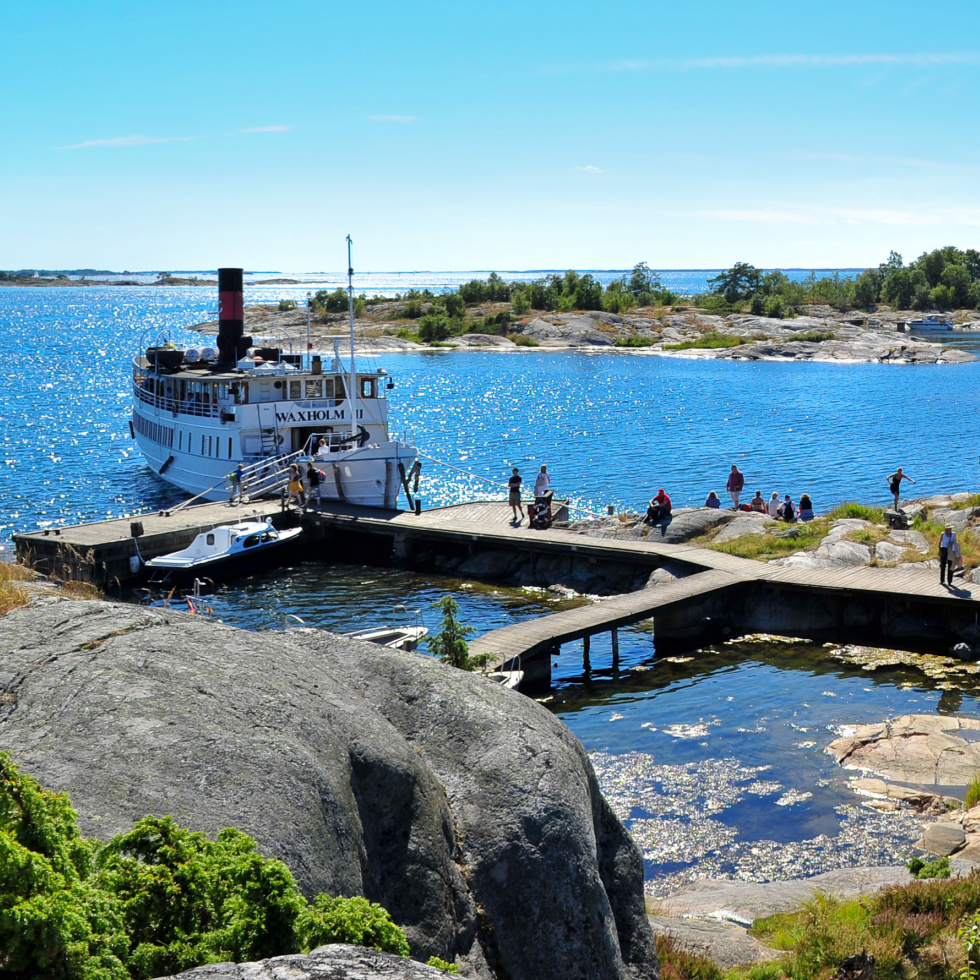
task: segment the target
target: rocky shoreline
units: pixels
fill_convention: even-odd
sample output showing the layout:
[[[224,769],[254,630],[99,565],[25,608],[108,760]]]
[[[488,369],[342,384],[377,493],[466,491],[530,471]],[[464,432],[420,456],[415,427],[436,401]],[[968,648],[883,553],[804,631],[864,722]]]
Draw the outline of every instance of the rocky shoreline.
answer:
[[[807,315],[786,320],[741,314],[714,316],[696,308],[662,309],[622,315],[596,311],[581,313],[533,313],[507,324],[508,336],[497,333],[465,333],[438,344],[426,345],[396,335],[414,324],[399,316],[402,305],[393,301],[370,306],[355,322],[355,346],[365,353],[391,353],[422,350],[452,352],[483,351],[520,353],[574,350],[668,356],[704,359],[909,364],[952,364],[973,362],[978,358],[966,351],[900,331],[912,313],[883,311],[874,315],[842,315],[827,307],[809,307]],[[291,338],[294,349],[301,349],[307,335],[306,310],[280,311],[270,304],[245,308],[245,332],[264,345]],[[348,322],[346,315],[337,314],[310,325],[313,349],[328,350],[337,342],[342,355],[349,355]],[[980,312],[963,311],[956,316],[959,332],[980,331]],[[506,311],[507,304],[490,304],[472,311],[473,317],[492,317]],[[713,347],[684,345],[705,343],[705,336],[726,338],[733,346]],[[217,333],[217,321],[207,321],[192,328],[203,333]]]

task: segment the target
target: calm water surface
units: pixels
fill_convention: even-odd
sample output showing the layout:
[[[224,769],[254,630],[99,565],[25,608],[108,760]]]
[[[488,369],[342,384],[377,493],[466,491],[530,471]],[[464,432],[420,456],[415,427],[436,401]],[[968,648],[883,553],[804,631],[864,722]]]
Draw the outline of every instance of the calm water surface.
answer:
[[[531,472],[546,461],[558,490],[586,509],[639,508],[658,486],[666,486],[677,504],[700,503],[710,488],[720,492],[732,461],[745,472],[751,490],[812,493],[819,511],[845,499],[886,502],[885,476],[900,464],[917,480],[920,494],[977,488],[980,415],[977,411],[978,365],[912,368],[872,365],[738,364],[621,353],[405,354],[381,359],[397,381],[391,404],[392,429],[412,432],[426,457],[423,493],[427,506],[495,493],[513,464]],[[652,894],[700,873],[756,878],[811,873],[833,866],[894,860],[916,839],[915,824],[908,815],[882,817],[854,803],[843,776],[822,751],[838,727],[908,711],[980,713],[972,690],[957,698],[915,673],[868,674],[833,661],[821,648],[769,642],[693,652],[689,658],[657,658],[652,634],[639,628],[622,632],[622,674],[604,672],[603,638],[593,644],[593,677],[581,677],[581,646],[569,645],[556,662],[553,708],[591,751],[605,791],[644,849]],[[16,531],[156,509],[184,497],[159,482],[143,463],[128,435],[130,358],[146,330],[169,329],[177,342],[199,340],[185,330],[211,315],[216,299],[208,290],[135,288],[0,289],[0,330],[7,380],[0,393],[3,412],[0,541]],[[228,586],[206,599],[214,617],[250,629],[281,629],[297,615],[310,625],[340,630],[375,624],[395,603],[422,610],[429,627],[436,625],[431,603],[449,591],[460,599],[463,619],[482,631],[556,608],[542,592],[488,588],[472,582],[423,578],[390,570],[311,562]],[[246,300],[270,300],[289,293],[277,287],[255,287]]]

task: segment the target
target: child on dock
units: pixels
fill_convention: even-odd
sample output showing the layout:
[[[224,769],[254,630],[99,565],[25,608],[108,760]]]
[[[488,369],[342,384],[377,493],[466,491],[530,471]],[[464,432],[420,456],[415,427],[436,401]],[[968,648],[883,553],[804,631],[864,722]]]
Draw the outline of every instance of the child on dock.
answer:
[[[512,523],[519,524],[525,516],[522,505],[521,492],[522,479],[519,472],[519,469],[515,467],[512,471],[512,474],[508,481],[508,489],[509,491],[508,502],[512,509],[513,514]],[[517,517],[518,511],[520,512],[520,518]]]

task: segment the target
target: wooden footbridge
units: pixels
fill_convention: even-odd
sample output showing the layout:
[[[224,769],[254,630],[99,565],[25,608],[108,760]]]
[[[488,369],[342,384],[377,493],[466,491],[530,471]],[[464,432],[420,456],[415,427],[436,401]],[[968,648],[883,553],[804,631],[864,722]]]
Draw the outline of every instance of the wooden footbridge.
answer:
[[[966,581],[949,588],[938,583],[938,572],[910,563],[891,568],[809,568],[791,564],[771,565],[689,545],[593,537],[568,529],[535,530],[510,524],[511,509],[503,502],[477,502],[413,513],[328,504],[322,512],[298,515],[275,502],[235,509],[219,504],[15,536],[18,556],[29,564],[51,567],[70,554],[77,575],[101,582],[123,582],[135,576],[139,561],[185,546],[201,530],[245,516],[272,516],[278,525],[301,520],[306,531],[306,555],[359,561],[372,550],[376,560],[402,562],[410,567],[420,554],[496,552],[562,556],[588,564],[632,565],[639,570],[669,566],[683,575],[672,581],[498,629],[471,642],[472,653],[489,653],[501,669],[520,665],[530,679],[548,680],[551,658],[564,644],[582,639],[587,670],[592,636],[610,631],[614,667],[618,658],[617,629],[654,617],[658,651],[752,631],[941,651],[960,641],[980,646],[980,586]]]

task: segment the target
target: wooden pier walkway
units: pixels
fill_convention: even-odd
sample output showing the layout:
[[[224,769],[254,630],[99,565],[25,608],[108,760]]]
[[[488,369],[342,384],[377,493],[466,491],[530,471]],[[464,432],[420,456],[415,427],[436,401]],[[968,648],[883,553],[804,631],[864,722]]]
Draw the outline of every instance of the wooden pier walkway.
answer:
[[[43,566],[66,553],[95,569],[90,577],[101,584],[135,577],[131,565],[134,554],[145,559],[186,545],[200,530],[243,517],[274,517],[278,526],[301,520],[306,532],[308,554],[359,560],[351,551],[373,537],[384,555],[409,562],[414,551],[467,553],[499,551],[562,556],[598,563],[627,564],[651,570],[669,564],[687,574],[674,581],[495,630],[472,641],[473,653],[493,653],[499,667],[537,659],[550,675],[550,655],[566,643],[583,639],[587,658],[590,636],[611,631],[615,658],[617,628],[655,617],[658,647],[671,641],[694,643],[718,630],[844,637],[881,644],[904,640],[913,646],[943,648],[962,640],[980,645],[980,585],[958,580],[952,589],[939,584],[937,571],[911,563],[891,568],[808,568],[792,564],[770,565],[691,545],[595,537],[559,527],[540,532],[510,523],[510,507],[502,501],[480,501],[413,513],[327,504],[321,512],[302,515],[282,510],[279,500],[232,509],[226,504],[203,504],[168,514],[164,512],[15,536],[19,558],[29,564]],[[336,540],[329,548],[322,544],[328,537]]]

